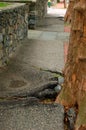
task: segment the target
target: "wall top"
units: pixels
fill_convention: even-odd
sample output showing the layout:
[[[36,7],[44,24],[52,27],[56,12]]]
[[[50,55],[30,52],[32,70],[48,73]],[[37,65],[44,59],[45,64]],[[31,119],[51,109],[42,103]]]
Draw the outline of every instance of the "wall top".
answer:
[[[21,3],[32,2],[36,2],[38,0],[0,0],[0,2],[11,2],[11,3],[15,2],[16,4],[16,2]]]
[[[14,3],[12,4],[12,3],[7,6],[5,7],[0,7],[0,11],[10,9],[17,7],[16,8],[20,6],[24,6],[26,4],[24,3]]]

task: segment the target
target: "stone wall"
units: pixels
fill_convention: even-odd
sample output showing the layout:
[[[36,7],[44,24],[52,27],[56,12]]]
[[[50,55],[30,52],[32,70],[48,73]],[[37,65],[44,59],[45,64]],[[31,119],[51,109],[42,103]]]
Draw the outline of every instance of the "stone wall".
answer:
[[[34,2],[30,3],[30,7],[29,5],[30,9],[30,11],[34,11],[36,15],[38,18],[38,20],[36,22],[36,26],[38,26],[43,25],[44,19],[47,13],[47,0],[36,0],[36,2]]]
[[[16,4],[18,3],[11,5],[6,7],[6,8],[0,10],[0,67],[4,65],[8,62],[9,58],[9,57],[13,52],[16,48],[22,39],[26,38],[27,37],[28,29],[28,9],[29,9],[27,5],[23,4]]]
[[[38,26],[43,24],[45,16],[46,16],[47,10],[47,0],[37,0],[36,3],[36,11],[38,12],[39,20],[37,26],[38,24]]]
[[[44,17],[46,13],[47,9],[47,0],[37,0],[36,5],[36,10],[38,10],[38,14],[40,14],[40,17]]]

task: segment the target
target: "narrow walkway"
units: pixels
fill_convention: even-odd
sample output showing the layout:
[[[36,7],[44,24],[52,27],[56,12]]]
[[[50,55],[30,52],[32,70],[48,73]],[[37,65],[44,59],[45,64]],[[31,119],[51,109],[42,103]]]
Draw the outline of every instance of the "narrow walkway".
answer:
[[[7,67],[4,67],[4,69],[0,70],[0,96],[10,96],[19,94],[24,92],[24,93],[33,89],[36,88],[42,84],[44,84],[48,79],[49,78],[53,76],[51,74],[47,72],[41,71],[39,70],[49,70],[62,72],[62,71],[64,68],[64,61],[65,63],[64,54],[64,47],[65,43],[67,43],[69,38],[69,34],[68,32],[64,32],[64,22],[63,20],[58,18],[54,18],[51,16],[47,17],[46,18],[43,26],[39,27],[35,30],[29,30],[28,33],[28,39],[25,40],[16,52],[16,53],[13,58],[12,57]]]
[[[64,130],[64,107],[59,104],[42,104],[32,97],[30,99],[29,95],[32,91],[36,90],[46,83],[48,83],[52,77],[56,75],[49,72],[43,70],[45,70],[62,71],[64,67],[64,42],[68,42],[69,34],[69,33],[64,32],[64,26],[63,19],[53,18],[49,16],[47,16],[44,25],[40,27],[39,27],[35,30],[29,30],[28,33],[28,37],[17,50],[15,55],[14,56],[10,61],[7,67],[4,67],[3,70],[0,70],[0,129],[3,130],[58,130]],[[16,96],[20,95],[18,102]],[[14,96],[16,98],[11,98]],[[24,99],[22,98],[20,97],[24,97]]]

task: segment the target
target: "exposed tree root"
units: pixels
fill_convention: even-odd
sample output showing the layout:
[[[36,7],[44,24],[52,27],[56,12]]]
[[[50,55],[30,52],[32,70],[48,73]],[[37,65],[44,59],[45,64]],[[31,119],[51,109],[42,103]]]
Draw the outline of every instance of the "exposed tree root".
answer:
[[[62,72],[50,70],[48,69],[44,69],[40,68],[40,70],[45,71],[52,73],[54,73],[60,76],[64,76],[64,74]]]

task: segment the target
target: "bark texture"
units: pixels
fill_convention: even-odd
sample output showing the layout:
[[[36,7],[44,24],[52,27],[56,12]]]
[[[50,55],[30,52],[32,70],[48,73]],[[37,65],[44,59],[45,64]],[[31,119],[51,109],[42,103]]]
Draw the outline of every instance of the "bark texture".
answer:
[[[63,87],[62,91],[56,101],[61,103],[65,106],[69,107],[74,106],[77,104],[78,106],[78,113],[76,122],[75,126],[75,130],[86,130],[86,0],[75,0],[74,3],[73,14],[72,16],[71,31],[69,45],[67,61],[65,67],[64,73],[65,77],[64,87]]]
[[[64,21],[68,23],[71,23],[72,13],[73,12],[74,0],[70,0],[67,11],[64,18]]]

